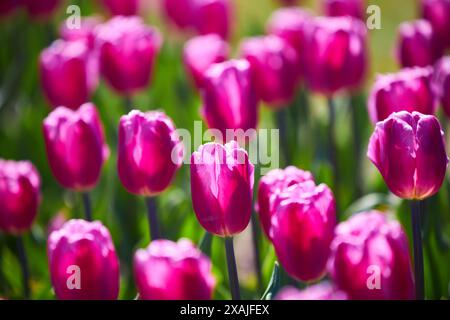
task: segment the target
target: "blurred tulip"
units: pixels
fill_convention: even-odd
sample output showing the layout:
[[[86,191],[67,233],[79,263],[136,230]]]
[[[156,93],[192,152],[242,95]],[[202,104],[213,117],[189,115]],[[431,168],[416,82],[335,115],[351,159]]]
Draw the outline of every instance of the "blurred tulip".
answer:
[[[368,102],[369,115],[374,124],[387,118],[391,113],[401,111],[409,111],[407,112],[417,111],[426,114],[434,114],[436,107],[436,102],[432,92],[431,81],[431,77],[433,71],[431,67],[425,68],[413,67],[415,68],[405,68],[396,73],[390,74],[378,75],[369,95]]]
[[[397,58],[402,67],[411,67],[415,66],[424,67],[433,64],[442,54],[442,48],[440,48],[441,44],[437,43],[432,26],[427,20],[417,20],[412,22],[405,22],[400,25],[398,31]]]
[[[403,111],[391,114],[386,120],[377,123],[375,130],[370,139],[367,155],[380,172],[390,190],[400,198],[421,200],[437,193],[443,182],[448,162],[445,146],[444,136],[437,118],[431,115],[424,115],[418,112],[410,112]]]
[[[275,108],[286,107],[287,103],[291,101],[295,93],[299,78],[297,66],[299,65],[297,53],[290,45],[281,38],[273,35],[244,39],[240,48],[242,57],[248,60],[250,64],[254,83],[258,93],[262,100]]]
[[[111,87],[123,95],[130,95],[147,87],[150,81],[154,63],[162,42],[162,39],[159,33],[155,28],[145,25],[142,19],[138,17],[129,17],[117,16],[100,26],[97,33],[98,45],[100,49],[100,66],[101,72]]]
[[[271,219],[274,213],[275,208],[273,206],[275,198],[289,187],[309,180],[314,181],[312,174],[308,171],[304,171],[293,166],[290,166],[284,169],[275,169],[270,171],[259,180],[258,196],[257,209],[264,232],[269,238],[271,223]]]
[[[228,237],[241,232],[245,229],[250,221],[254,178],[254,165],[249,161],[247,152],[239,146],[234,140],[224,145],[216,143],[208,143],[200,146],[198,150],[192,154],[190,167],[191,175],[191,190],[193,207],[200,224],[209,232],[222,237]]]
[[[101,22],[100,18],[96,17],[85,17],[81,19],[81,23],[79,28],[74,27],[68,24],[68,22],[66,19],[61,25],[59,31],[60,35],[63,40],[70,41],[74,41],[81,40],[85,41],[88,45],[89,49],[94,49],[95,43],[95,29]]]
[[[63,107],[58,107],[45,118],[43,124],[44,137],[49,164],[53,174],[57,180],[63,187],[80,191],[87,191],[93,188],[98,181],[103,163],[109,155],[109,151],[105,141],[104,133],[100,118],[95,107],[92,103],[85,103],[76,111]]]
[[[0,230],[13,234],[19,234],[29,230],[37,214],[38,208],[40,201],[40,178],[38,172],[31,162],[27,161],[11,161],[0,159]]]
[[[108,11],[111,15],[115,15],[130,16],[137,15],[139,12],[140,0],[102,0],[103,5]]]
[[[212,266],[209,258],[193,245],[191,241],[186,239],[182,239],[177,242],[173,242],[168,240],[158,240],[152,241],[146,249],[139,249],[134,256],[134,273],[139,293],[141,299],[150,300],[208,300],[212,298],[212,293],[215,285],[215,281],[212,271]]]
[[[193,4],[192,21],[194,29],[200,34],[207,34],[214,33],[225,39],[229,38],[231,25],[232,4],[230,0],[193,0]]]
[[[249,61],[244,60],[231,60],[212,65],[205,74],[203,90],[202,89],[203,106],[201,113],[209,128],[219,130],[225,138],[226,136],[226,130],[230,129],[234,130],[241,129],[245,131],[249,129],[255,129],[257,125],[258,113],[258,98],[252,78]]]
[[[382,212],[375,211],[358,213],[336,227],[336,234],[331,246],[332,253],[328,265],[329,272],[337,287],[348,294],[350,299],[402,300],[414,298],[414,287],[410,262],[408,240],[400,224],[396,221],[388,221]]]
[[[128,115],[122,116],[119,124],[118,161],[117,165],[120,180],[128,192],[139,195],[148,196],[152,196],[160,193],[166,189],[170,184],[181,165],[183,154],[183,146],[178,137],[175,126],[170,118],[162,112],[155,111],[151,111],[144,113],[133,109]]]
[[[345,89],[353,89],[362,85],[367,67],[366,36],[367,37],[366,25],[359,20],[348,16],[346,17],[319,17],[314,19],[308,32],[308,38],[306,48],[305,60],[307,81],[311,89],[326,95],[331,95],[340,90]]]
[[[47,235],[49,235],[53,232],[58,230],[62,228],[65,223],[67,222],[67,218],[64,212],[58,212],[49,222],[47,226]]]
[[[119,261],[108,229],[99,221],[91,222],[74,219],[68,221],[58,230],[51,233],[48,239],[47,248],[50,275],[56,297],[61,300],[112,300],[117,299],[119,291]]]
[[[328,282],[322,282],[317,284],[310,286],[303,290],[299,290],[293,287],[286,287],[281,290],[276,296],[276,300],[346,300],[349,298],[345,292],[336,289],[333,285]]]
[[[433,91],[435,95],[440,101],[447,116],[450,117],[450,55],[442,58],[436,63],[433,74],[432,83]]]
[[[163,7],[166,15],[169,20],[176,26],[180,29],[185,29],[192,26],[192,19],[193,5],[195,0],[163,0]]]
[[[0,18],[11,15],[19,6],[20,3],[16,0],[3,0],[1,1],[0,2]]]
[[[366,12],[365,4],[365,0],[323,0],[325,15],[334,17],[345,16],[350,16],[358,19],[364,21],[365,19],[365,10]]]
[[[449,47],[450,45],[450,0],[421,0],[422,17],[427,20],[431,22],[439,42],[444,46]]]
[[[23,5],[30,16],[34,18],[41,19],[46,19],[53,15],[56,10],[62,2],[61,0],[37,0],[39,1],[33,0],[16,0]]]
[[[90,96],[95,89],[98,83],[98,62],[95,56],[91,55],[88,44],[83,41],[71,41],[57,40],[49,47],[43,50],[40,56],[39,64],[41,83],[43,90],[52,107],[64,106],[72,109],[76,109],[81,105],[89,100]]]
[[[183,54],[183,60],[186,68],[193,79],[197,88],[203,87],[203,84],[206,70],[213,64],[225,61],[229,54],[230,49],[228,43],[218,36],[219,35],[211,34],[210,35],[198,36],[191,39],[185,44]]]
[[[313,181],[308,180],[302,183],[296,184],[288,188],[278,196],[274,205],[275,211],[272,216],[271,221],[270,236],[280,263],[289,275],[300,281],[311,281],[319,279],[324,275],[327,261],[330,251],[329,247],[333,237],[333,233],[336,222],[336,212],[334,196],[329,188],[324,183],[317,186]]]

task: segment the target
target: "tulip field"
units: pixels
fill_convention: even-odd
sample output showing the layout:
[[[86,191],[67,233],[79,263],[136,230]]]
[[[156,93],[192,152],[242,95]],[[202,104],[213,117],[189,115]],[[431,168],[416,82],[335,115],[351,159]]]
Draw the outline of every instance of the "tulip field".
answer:
[[[0,0],[0,280],[0,300],[424,300],[450,300],[450,178],[448,171],[450,136],[450,0],[39,0]]]

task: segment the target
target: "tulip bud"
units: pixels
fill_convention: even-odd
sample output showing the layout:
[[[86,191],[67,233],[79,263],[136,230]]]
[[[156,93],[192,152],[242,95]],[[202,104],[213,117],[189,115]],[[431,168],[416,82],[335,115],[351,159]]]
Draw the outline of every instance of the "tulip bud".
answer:
[[[163,3],[165,13],[170,22],[180,29],[185,29],[192,26],[193,0],[164,0]]]
[[[312,175],[309,171],[304,171],[293,166],[289,166],[283,170],[281,169],[276,169],[272,170],[262,177],[259,182],[258,195],[257,209],[264,232],[269,237],[272,217],[276,208],[272,207],[276,197],[286,189],[291,186],[297,184],[307,181],[315,181]]]
[[[392,74],[378,75],[378,76],[371,90],[368,100],[368,106],[370,118],[374,124],[385,119],[393,112],[406,111],[410,112],[417,111],[426,114],[434,114],[436,107],[435,99],[432,91],[431,82],[432,68],[422,68],[416,67],[403,69],[396,73]]]
[[[365,0],[324,0],[323,5],[324,3],[324,10],[326,15],[333,17],[346,16],[350,16],[356,18],[360,20],[365,20]]]
[[[386,120],[377,123],[375,130],[370,139],[367,155],[380,172],[391,192],[402,198],[409,199],[424,199],[437,193],[443,182],[448,162],[445,145],[443,132],[437,118],[431,115],[424,115],[418,112],[410,112],[403,111],[391,114]]]
[[[63,40],[70,41],[74,41],[81,40],[86,42],[90,50],[94,50],[95,40],[95,29],[100,23],[100,19],[96,17],[84,17],[86,18],[81,18],[80,23],[80,28],[75,28],[69,24],[69,23],[66,19],[61,25],[59,31],[60,35]]]
[[[38,207],[40,202],[40,178],[37,171],[31,162],[25,161],[9,161],[0,159],[0,229],[6,233],[19,234],[29,230],[37,214]]]
[[[208,143],[200,146],[198,150],[192,154],[190,167],[191,175],[191,188],[193,207],[200,224],[209,232],[224,237],[239,233],[245,229],[250,221],[254,178],[254,167],[249,160],[247,152],[233,140],[224,145],[216,143]]]
[[[92,222],[76,219],[68,221],[59,229],[51,233],[48,239],[47,248],[50,275],[56,297],[61,300],[112,300],[117,299],[119,290],[119,261],[108,229],[99,221]]]
[[[433,64],[442,54],[441,44],[437,43],[432,26],[427,20],[418,20],[413,22],[404,22],[399,27],[398,35],[397,58],[402,67],[410,67],[417,66],[424,67]]]
[[[440,101],[447,116],[450,117],[450,56],[441,58],[435,66],[433,74],[432,84],[435,95]]]
[[[190,240],[182,239],[177,242],[173,242],[168,240],[153,240],[146,249],[139,249],[134,256],[134,273],[139,293],[141,298],[147,300],[208,300],[212,298],[212,294],[215,284],[215,280],[212,274],[212,266],[209,258],[194,246]]]
[[[183,54],[183,60],[186,68],[193,79],[197,88],[202,88],[206,71],[212,64],[225,61],[229,54],[229,48],[228,43],[215,34],[209,34],[211,35],[198,36],[191,39],[185,44]]]
[[[422,17],[427,20],[432,24],[434,31],[438,39],[437,41],[446,47],[450,46],[450,1],[446,0],[422,0],[421,3]]]
[[[98,63],[94,56],[90,54],[88,44],[83,41],[69,41],[57,40],[49,47],[41,52],[39,63],[40,67],[40,75],[42,87],[45,94],[52,107],[65,106],[72,109],[76,109],[82,104],[88,101],[92,92],[94,91],[98,83]]]
[[[162,112],[152,111],[144,113],[133,109],[128,115],[121,116],[119,125],[118,162],[117,164],[119,177],[124,187],[131,193],[146,196],[151,196],[163,192],[170,184],[181,165],[183,154],[183,146],[178,137],[175,126],[170,118]]]
[[[327,261],[330,252],[329,247],[333,237],[333,232],[336,222],[335,201],[332,192],[325,184],[315,185],[313,181],[309,180],[302,183],[291,186],[279,195],[274,205],[275,211],[271,219],[270,236],[280,263],[289,275],[301,281],[310,281],[319,279],[324,275]]]
[[[297,68],[299,64],[296,52],[290,45],[281,38],[270,34],[269,36],[257,37],[245,39],[241,45],[241,55],[248,60],[251,66],[253,80],[258,93],[262,100],[276,108],[285,107],[288,102],[293,99],[298,82],[299,76]]]
[[[225,39],[229,37],[231,26],[231,4],[230,0],[193,0],[193,4],[192,21],[194,29],[200,34],[207,34],[214,33]]]
[[[329,272],[337,287],[347,293],[350,299],[373,299],[402,300],[414,298],[414,289],[408,244],[408,240],[400,224],[396,221],[388,221],[382,212],[374,211],[356,214],[348,220],[339,224],[336,228],[335,237],[331,245],[332,253],[328,265]]]
[[[52,16],[58,7],[61,3],[61,0],[38,0],[40,1],[32,0],[21,0],[21,4],[23,5],[30,16],[34,18],[41,19],[47,19]]]
[[[160,34],[155,28],[145,25],[142,19],[138,17],[131,17],[117,16],[100,26],[97,34],[98,44],[100,51],[100,66],[101,72],[111,87],[121,94],[126,95],[131,95],[137,91],[142,90],[149,84],[155,59],[159,51],[162,41]]]
[[[340,90],[345,89],[353,89],[362,85],[365,74],[367,61],[366,44],[367,31],[364,23],[357,19],[348,17],[323,17],[315,18],[309,29],[308,33],[305,58],[306,74],[308,83],[311,89],[326,95],[331,95]]]
[[[137,15],[139,10],[140,0],[102,0],[102,2],[103,6],[107,9],[110,14],[114,16],[115,15],[130,16]]]
[[[293,287],[286,287],[281,290],[277,295],[275,300],[348,300],[348,297],[346,293],[342,291],[336,289],[333,285],[328,282],[323,282],[310,286],[303,290],[299,290]]]
[[[44,137],[49,164],[54,176],[63,187],[80,191],[86,191],[92,189],[98,180],[102,166],[109,154],[109,151],[105,141],[104,133],[100,118],[95,107],[92,103],[85,103],[76,111],[63,107],[58,107],[45,118],[43,124]]]
[[[257,125],[258,111],[258,99],[251,75],[250,64],[245,60],[231,60],[213,65],[206,71],[202,93],[203,101],[203,106],[201,113],[209,128],[218,129],[225,138],[226,130],[230,129],[234,130],[241,129],[245,131],[249,129],[255,129]]]

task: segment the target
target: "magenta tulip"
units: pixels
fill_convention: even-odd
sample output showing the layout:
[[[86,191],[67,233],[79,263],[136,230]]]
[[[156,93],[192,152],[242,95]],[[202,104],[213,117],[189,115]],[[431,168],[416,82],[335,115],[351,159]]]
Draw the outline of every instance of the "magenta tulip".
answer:
[[[18,8],[20,3],[16,0],[4,0],[0,2],[0,19],[4,17],[6,17],[12,15],[17,8]]]
[[[272,170],[262,177],[259,182],[258,195],[257,209],[262,226],[265,233],[269,238],[271,223],[271,219],[274,213],[275,209],[273,205],[275,198],[289,187],[309,180],[314,181],[314,179],[311,173],[292,166],[290,166],[284,169],[276,169]]]
[[[81,105],[89,100],[91,95],[98,83],[98,63],[94,55],[90,54],[88,44],[83,41],[71,41],[57,40],[49,47],[41,52],[39,63],[41,83],[44,92],[52,107],[64,106],[72,109],[76,109]]]
[[[212,274],[212,266],[209,258],[193,245],[191,241],[186,239],[182,239],[177,242],[173,242],[168,240],[158,240],[152,241],[146,249],[139,249],[134,256],[134,273],[138,290],[141,299],[150,300],[208,300],[212,298],[212,294],[215,284],[215,280]]]
[[[209,232],[222,237],[228,237],[243,231],[248,225],[251,215],[254,175],[254,165],[249,161],[247,152],[239,146],[234,140],[224,145],[216,143],[208,143],[200,146],[198,150],[192,154],[190,167],[191,175],[191,188],[193,207],[200,224]]]
[[[406,111],[410,112],[417,111],[426,114],[434,114],[436,107],[436,102],[433,95],[431,83],[432,67],[424,68],[414,67],[416,68],[407,68],[393,74],[378,75],[378,76],[371,90],[368,100],[368,106],[370,118],[374,124],[385,119],[393,112]]]
[[[170,184],[181,165],[183,154],[183,146],[178,136],[175,131],[175,127],[171,119],[162,112],[152,111],[144,113],[133,109],[128,115],[121,116],[119,126],[118,161],[117,165],[120,180],[128,192],[139,195],[148,196],[153,196],[158,194],[165,190]]]
[[[228,129],[234,130],[241,129],[245,131],[249,129],[255,129],[257,125],[258,113],[258,98],[251,74],[250,65],[247,60],[231,60],[213,65],[206,71],[204,84],[202,92],[203,102],[203,106],[201,113],[209,128],[221,130],[220,131],[225,138]]]
[[[365,20],[365,10],[366,12],[365,4],[365,0],[324,0],[323,2],[325,14],[328,16],[336,17],[343,16],[350,16],[356,18],[360,20]]]
[[[99,178],[102,166],[109,154],[108,148],[105,142],[105,138],[100,118],[95,107],[92,103],[85,103],[76,111],[63,107],[58,107],[45,118],[43,125],[44,137],[48,159],[52,172],[56,179],[63,187],[80,191],[87,191],[93,188],[96,184]]]
[[[141,0],[102,0],[103,5],[108,11],[111,15],[133,16],[138,14],[140,3]]]
[[[51,233],[48,239],[47,248],[50,275],[56,297],[61,300],[112,300],[117,299],[119,291],[119,261],[108,229],[100,221],[91,222],[75,219],[67,222],[59,229]]]
[[[163,6],[166,16],[170,22],[180,29],[186,29],[192,27],[192,14],[193,10],[194,0],[163,0]]]
[[[450,45],[450,0],[421,0],[422,17],[427,20],[431,23],[435,32],[439,42],[444,46],[449,47]]]
[[[20,234],[30,229],[33,222],[37,214],[38,208],[40,201],[40,178],[38,172],[31,162],[25,161],[9,161],[0,159],[0,230],[13,234]]]
[[[390,190],[400,198],[421,200],[437,193],[443,182],[448,162],[445,145],[443,132],[437,118],[431,115],[424,115],[418,112],[410,112],[403,111],[391,114],[386,120],[377,123],[375,130],[370,139],[367,155],[380,172]]]
[[[202,34],[208,34],[213,33],[218,35],[225,39],[229,37],[231,30],[231,18],[232,4],[230,0],[193,0],[192,24],[197,33]]]
[[[257,37],[245,39],[241,44],[241,55],[248,60],[251,66],[253,79],[258,94],[263,101],[275,108],[286,107],[293,97],[298,83],[299,75],[297,67],[299,65],[297,53],[292,46],[280,37],[272,35]]]
[[[448,56],[439,60],[434,69],[432,84],[433,86],[433,90],[436,96],[442,104],[443,109],[448,117],[450,117],[450,57]]]
[[[276,296],[276,300],[347,300],[348,298],[346,293],[337,289],[331,284],[328,282],[322,282],[317,284],[310,286],[303,290],[300,290],[293,287],[286,287],[281,290]]]
[[[217,35],[213,34],[208,34],[210,35],[199,36],[192,38],[185,44],[183,54],[183,60],[186,68],[194,81],[197,88],[202,88],[206,71],[212,64],[222,62],[226,60],[230,51],[228,43]]]
[[[162,39],[159,33],[155,28],[145,25],[142,19],[138,17],[130,17],[116,16],[100,27],[97,35],[100,52],[100,65],[101,73],[112,88],[122,95],[131,95],[136,92],[145,89],[150,82],[154,63],[162,42]]]
[[[330,252],[329,247],[333,237],[333,232],[336,222],[335,200],[331,190],[324,183],[317,186],[313,181],[309,180],[302,183],[291,186],[279,195],[274,205],[276,209],[271,219],[270,236],[280,263],[289,275],[300,281],[310,281],[319,279],[325,274],[326,264]]]
[[[396,221],[388,221],[382,212],[374,211],[356,214],[348,220],[339,224],[336,229],[336,234],[331,246],[332,252],[328,266],[330,274],[338,288],[345,291],[351,299],[373,299],[402,300],[414,298],[414,289],[408,244],[408,240],[400,224]]]
[[[354,89],[360,87],[363,82],[367,65],[366,39],[367,33],[365,24],[356,18],[348,17],[319,17],[314,19],[308,33],[308,38],[306,46],[305,62],[307,82],[312,90],[328,95],[331,95],[340,90],[345,89]]]
[[[32,0],[16,0],[24,6],[28,14],[32,17],[38,19],[47,19],[54,14],[56,10],[62,2],[61,0],[38,0],[40,1]]]
[[[66,19],[61,25],[59,31],[60,35],[63,40],[69,41],[73,41],[82,40],[86,42],[91,50],[93,50],[95,45],[95,29],[101,22],[100,18],[96,17],[86,17],[81,19],[79,28],[73,28],[73,26],[68,24],[68,22]]]

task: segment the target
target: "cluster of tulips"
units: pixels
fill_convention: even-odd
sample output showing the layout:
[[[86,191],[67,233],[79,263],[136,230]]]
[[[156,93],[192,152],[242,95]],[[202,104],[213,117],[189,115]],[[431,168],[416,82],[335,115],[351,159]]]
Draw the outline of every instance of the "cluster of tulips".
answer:
[[[186,156],[174,123],[163,111],[140,111],[132,108],[132,97],[150,86],[155,61],[163,42],[160,32],[138,16],[142,6],[139,1],[102,0],[111,16],[106,22],[97,17],[84,17],[79,30],[62,25],[59,39],[42,51],[39,60],[39,72],[43,92],[52,110],[43,121],[42,128],[49,165],[56,180],[62,187],[83,194],[86,219],[72,219],[55,228],[48,236],[47,248],[50,276],[57,299],[118,299],[120,277],[119,262],[110,233],[100,221],[93,221],[89,193],[96,185],[109,152],[101,119],[91,98],[101,78],[119,95],[128,101],[129,112],[119,119],[117,137],[117,175],[128,193],[146,198],[151,238],[149,247],[135,251],[133,271],[140,299],[211,299],[216,284],[210,259],[189,240],[169,241],[160,230],[155,198],[168,188]],[[450,44],[450,0],[422,0],[423,19],[399,26],[398,59],[403,69],[393,74],[380,75],[373,84],[368,102],[368,111],[375,128],[368,144],[367,155],[380,172],[391,192],[401,198],[411,200],[414,237],[414,257],[410,257],[410,244],[402,226],[379,211],[361,212],[338,224],[334,190],[337,186],[336,146],[330,141],[330,161],[334,167],[335,184],[331,186],[316,182],[311,172],[293,166],[273,170],[261,178],[257,187],[256,211],[265,235],[274,248],[281,267],[292,279],[314,284],[303,290],[288,286],[278,293],[277,299],[406,299],[423,298],[423,269],[420,221],[421,201],[437,193],[444,180],[448,161],[441,125],[434,115],[439,101],[450,117],[450,57],[442,57]],[[364,0],[324,0],[326,16],[317,17],[301,7],[284,7],[274,12],[268,21],[265,35],[243,39],[234,58],[227,40],[231,32],[233,2],[226,0],[163,0],[162,7],[170,24],[182,32],[196,34],[185,43],[182,59],[203,103],[200,113],[208,128],[217,129],[225,135],[227,129],[257,129],[260,101],[277,113],[286,108],[301,86],[325,96],[329,104],[331,141],[334,134],[334,97],[338,94],[351,94],[362,87],[367,69],[367,31],[364,22]],[[238,276],[234,255],[233,237],[246,229],[252,218],[255,170],[244,147],[232,140],[202,144],[190,157],[190,178],[192,205],[199,223],[210,234],[225,238],[231,296],[240,299]],[[0,160],[0,230],[19,236],[29,230],[37,214],[41,196],[39,174],[31,162]],[[0,8],[3,15],[17,5],[49,16],[60,1],[5,1]],[[373,265],[380,268],[381,286],[375,290],[367,285],[368,271]],[[71,265],[81,269],[81,285],[75,289],[67,284]]]

